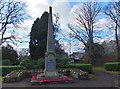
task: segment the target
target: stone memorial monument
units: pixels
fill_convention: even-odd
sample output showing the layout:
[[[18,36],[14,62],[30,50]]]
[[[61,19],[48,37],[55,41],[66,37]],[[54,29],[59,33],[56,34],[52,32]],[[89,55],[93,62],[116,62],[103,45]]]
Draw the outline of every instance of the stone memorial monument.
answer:
[[[43,83],[56,82],[73,81],[71,80],[73,80],[72,78],[68,78],[65,76],[59,76],[59,75],[56,69],[56,65],[55,50],[55,44],[54,33],[53,29],[52,14],[52,8],[50,5],[49,10],[48,26],[47,41],[47,47],[45,55],[45,66],[44,73],[36,74],[38,75],[33,75],[31,79],[31,84]]]
[[[50,5],[49,10],[48,26],[47,41],[47,47],[45,55],[45,71],[44,69],[45,76],[46,78],[57,77],[58,77],[58,74],[56,70],[56,64],[55,53],[54,49],[55,51],[55,45],[54,34],[53,29],[52,14],[52,8]]]

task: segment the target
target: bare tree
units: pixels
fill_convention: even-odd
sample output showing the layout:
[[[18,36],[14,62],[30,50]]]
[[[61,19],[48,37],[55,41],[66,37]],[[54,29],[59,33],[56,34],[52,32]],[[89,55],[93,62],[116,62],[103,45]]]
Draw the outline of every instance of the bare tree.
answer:
[[[113,2],[108,4],[105,8],[105,13],[108,17],[109,16],[110,19],[114,22],[114,26],[112,26],[112,30],[113,28],[115,32],[116,43],[117,57],[119,58],[117,58],[119,61],[120,57],[120,46],[119,42],[120,40],[118,36],[119,35],[120,25],[120,1],[118,2]]]
[[[69,24],[68,26],[70,30],[72,30],[74,34],[73,36],[80,41],[85,45],[86,51],[88,54],[89,59],[88,57],[88,59],[91,60],[92,65],[93,64],[95,63],[94,52],[93,47],[94,43],[93,38],[94,38],[93,35],[94,30],[94,26],[96,19],[96,18],[98,15],[101,9],[101,8],[98,4],[97,2],[84,2],[86,3],[82,3],[79,8],[75,11],[75,25],[77,26],[73,26]]]
[[[14,40],[16,40],[15,34],[16,30],[18,30],[19,27],[20,29],[20,25],[26,18],[27,20],[27,16],[28,16],[25,11],[25,7],[26,7],[25,3],[20,2],[13,0],[0,0],[0,37],[1,35],[0,40],[0,45],[1,45],[8,40],[14,42]]]
[[[54,20],[53,26],[54,24],[54,30],[55,28],[54,34],[56,38],[57,41],[59,42],[61,50],[62,49],[64,49],[65,45],[64,47],[64,42],[62,41],[66,41],[67,42],[69,47],[68,46],[66,49],[68,48],[69,52],[68,54],[69,56],[72,52],[71,53],[72,48],[71,47],[73,38],[72,40],[72,37],[71,32],[70,30],[67,34],[70,36],[65,36],[67,35],[63,33],[65,32],[62,31],[60,20],[60,16],[59,13],[53,14],[54,15],[54,19],[53,22]],[[60,43],[61,40],[61,45]]]

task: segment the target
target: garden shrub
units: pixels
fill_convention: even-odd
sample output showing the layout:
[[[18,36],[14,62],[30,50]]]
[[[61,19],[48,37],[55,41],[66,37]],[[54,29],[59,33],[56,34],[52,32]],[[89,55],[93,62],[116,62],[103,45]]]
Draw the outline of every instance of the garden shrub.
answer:
[[[92,74],[89,74],[88,76],[90,80],[96,80],[96,76]]]
[[[12,64],[10,60],[9,59],[5,59],[3,60],[2,61],[2,65],[11,65]]]
[[[106,62],[108,63],[104,63],[104,68],[108,71],[120,71],[120,62]]]
[[[93,66],[90,64],[71,64],[70,63],[69,68],[76,68],[81,70],[84,71],[91,73],[93,70]]]
[[[23,60],[30,59],[32,58],[29,56],[21,56],[18,58],[19,62],[19,63],[23,61]]]
[[[2,75],[5,75],[14,70],[18,70],[23,69],[25,68],[22,66],[0,66],[0,71],[2,68]]]
[[[37,65],[35,65],[35,68],[38,69],[44,69],[45,67],[45,59],[44,58],[40,58],[39,60],[38,58]]]
[[[57,56],[56,58],[56,62],[57,68],[67,68],[68,66],[69,58],[65,57]]]
[[[22,66],[23,66],[27,69],[33,69],[34,67],[34,60],[29,59],[25,58],[27,59],[22,60],[19,65]]]

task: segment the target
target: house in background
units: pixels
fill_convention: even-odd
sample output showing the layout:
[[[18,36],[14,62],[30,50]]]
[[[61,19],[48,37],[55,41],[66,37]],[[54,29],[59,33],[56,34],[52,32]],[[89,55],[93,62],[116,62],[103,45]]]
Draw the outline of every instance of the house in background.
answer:
[[[116,40],[113,40],[109,41],[104,41],[102,44],[103,48],[104,46],[105,52],[112,52],[116,51]],[[120,41],[119,39],[119,43],[120,45]]]
[[[70,55],[69,56],[71,60],[71,62],[79,62],[83,57],[84,53],[78,52],[74,52]]]

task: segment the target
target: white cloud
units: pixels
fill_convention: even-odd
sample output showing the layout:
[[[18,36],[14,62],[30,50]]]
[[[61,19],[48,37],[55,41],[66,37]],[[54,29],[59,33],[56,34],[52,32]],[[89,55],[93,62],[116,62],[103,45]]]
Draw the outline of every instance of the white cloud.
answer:
[[[114,37],[110,37],[108,36],[104,38],[104,41],[109,42],[111,40],[115,40]]]
[[[48,0],[42,0],[44,1],[36,0],[37,1],[31,0],[26,0],[28,7],[28,12],[31,16],[32,17],[34,18],[32,19],[36,19],[37,17],[41,17],[41,16],[44,12],[45,11],[49,11],[49,7],[50,5]],[[70,7],[69,3],[63,2],[59,2],[61,3],[54,1],[53,0],[52,9],[53,9],[53,13],[59,13],[60,15],[60,19],[61,23],[67,23],[69,20],[69,13],[68,12],[70,11]]]
[[[107,36],[101,39],[102,38],[97,38],[96,41],[97,43],[102,44],[104,41],[109,42],[111,40],[115,40],[114,36],[112,35],[108,35],[110,36]]]
[[[83,4],[81,3],[79,3],[75,5],[71,8],[70,15],[70,22],[73,22],[71,23],[76,24],[75,17],[76,17],[76,13],[80,13],[79,8],[81,8]],[[81,14],[82,14],[82,13],[81,12]]]
[[[117,1],[118,2],[120,0],[55,0],[58,2],[87,2],[91,1],[102,2],[112,2]]]
[[[44,11],[48,11],[48,4],[49,6],[48,0],[41,0],[43,1],[39,0],[26,0],[28,7],[28,12],[33,18],[34,19],[38,18],[36,17],[41,17],[42,13],[44,13]]]
[[[66,52],[70,53],[69,52],[70,47],[69,42],[63,41],[61,45],[62,45],[62,49],[66,50],[64,51]]]
[[[26,0],[28,6],[27,10],[28,8],[28,11],[29,15],[34,19],[30,20],[26,20],[25,23],[26,27],[28,25],[31,27],[30,25],[34,23],[33,22],[38,16],[40,19],[41,15],[45,12],[43,11],[49,11],[49,8],[50,4],[49,3],[50,1],[46,0],[41,1],[39,0],[33,1],[35,0]],[[65,23],[66,25],[69,21],[69,19],[70,5],[68,3],[64,2],[59,2],[61,3],[54,1],[51,2],[53,2],[52,6],[53,12],[53,14],[58,13],[60,14],[60,22],[63,29],[65,28],[66,29]]]
[[[68,23],[73,20],[74,13],[76,9],[81,5],[79,4],[75,5],[71,8],[68,2],[59,2],[56,0],[52,0],[53,4],[52,2],[51,6],[52,4],[53,14],[55,13],[59,13],[60,17],[60,21],[62,30],[64,34],[68,37],[69,30],[67,26]],[[25,33],[29,33],[31,30],[32,24],[33,24],[35,19],[38,17],[40,18],[41,16],[44,12],[45,11],[49,11],[49,7],[50,5],[48,0],[26,0],[28,6],[27,10],[30,15],[32,18],[32,20],[25,20],[23,26],[27,28],[25,31],[27,32]],[[97,30],[102,30],[108,28],[105,26],[109,24],[109,20],[105,18],[103,18],[101,19],[96,22],[96,26],[98,27]],[[64,41],[63,40],[61,44],[64,44],[62,45],[63,47],[64,50],[65,48],[66,52],[69,52],[69,42]],[[79,44],[75,46],[77,47],[75,48],[80,47],[84,45],[80,43],[82,42],[78,43]],[[22,33],[21,31],[20,34],[17,36],[20,37],[22,37],[24,32]],[[107,37],[103,40],[109,40],[109,37]],[[71,51],[75,51],[74,48],[72,48],[73,50]],[[27,45],[25,46],[28,46],[28,42]],[[101,41],[103,41],[102,39]],[[20,35],[21,33],[21,36]]]
[[[62,2],[58,2],[54,1],[52,7],[53,5],[53,13],[59,13],[60,15],[60,22],[65,24],[69,22],[69,16],[70,8],[71,8],[69,4],[70,3]]]
[[[27,8],[28,14],[33,18],[29,20],[25,20],[23,24],[22,23],[22,27],[26,28],[24,30],[23,32],[21,28],[18,32],[20,34],[16,37],[19,38],[21,38],[25,35],[30,33],[33,22],[34,24],[35,19],[39,17],[39,19],[44,12],[45,11],[49,12],[47,11],[49,11],[49,6],[50,6],[49,2],[51,1],[46,0],[40,1],[42,0],[34,0],[36,1],[32,0],[23,0],[23,2],[27,2],[26,3],[28,7]],[[68,2],[63,2],[59,3],[53,0],[52,3],[53,1],[52,5],[53,15],[54,13],[58,13],[60,14],[60,18],[61,28],[65,30],[67,29],[66,25],[69,21],[70,4],[69,6]],[[26,45],[27,49],[28,48],[28,44],[23,44]],[[63,43],[65,47],[66,47],[66,44]],[[22,43],[21,45],[23,46]]]
[[[23,26],[28,33],[30,33],[32,25],[34,22],[34,20],[25,20]]]
[[[95,28],[95,30],[105,30],[109,28],[107,27],[109,27],[114,23],[108,18],[103,18],[101,19],[100,19],[94,24]]]
[[[108,27],[112,24],[113,24],[111,20],[108,18],[101,18],[99,19],[97,20],[99,21],[95,21],[97,22],[93,25],[95,26],[95,30],[103,30],[108,29]],[[70,15],[71,13],[70,17],[70,21],[74,24],[76,24],[76,23],[75,19],[76,15],[75,13],[77,9],[81,8],[82,4],[80,3],[75,5],[71,8]],[[79,12],[80,14],[80,11]]]

